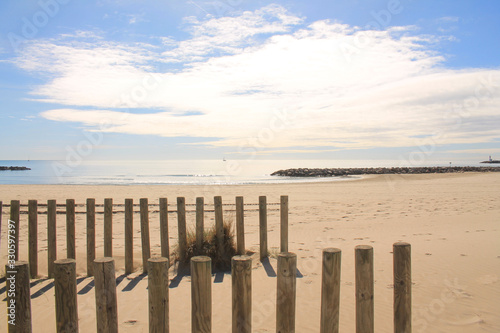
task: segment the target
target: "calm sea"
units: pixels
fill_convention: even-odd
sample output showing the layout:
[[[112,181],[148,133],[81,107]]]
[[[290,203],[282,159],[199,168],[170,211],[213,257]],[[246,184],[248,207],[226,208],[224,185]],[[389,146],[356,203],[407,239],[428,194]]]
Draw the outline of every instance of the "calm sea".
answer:
[[[319,160],[193,160],[135,161],[84,161],[77,163],[63,161],[21,160],[0,160],[0,166],[25,166],[32,169],[28,171],[0,171],[0,184],[70,184],[93,185],[131,185],[142,184],[161,185],[165,184],[180,185],[239,184],[285,183],[319,181],[346,180],[345,177],[333,178],[294,178],[271,176],[271,173],[280,169],[292,168],[361,167],[381,167],[406,166],[399,161],[381,160],[355,160],[351,161]],[[449,165],[445,163],[426,163],[427,166],[442,165]],[[461,162],[453,165],[477,165],[474,163]]]

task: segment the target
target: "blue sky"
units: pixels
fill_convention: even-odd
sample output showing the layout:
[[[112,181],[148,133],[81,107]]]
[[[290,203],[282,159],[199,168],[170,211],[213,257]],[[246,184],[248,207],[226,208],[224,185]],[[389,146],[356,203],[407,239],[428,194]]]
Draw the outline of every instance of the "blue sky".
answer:
[[[219,159],[223,156],[236,159],[388,159],[412,162],[482,160],[491,155],[500,157],[500,3],[496,1],[418,1],[414,0],[362,1],[258,1],[236,0],[194,1],[58,0],[20,1],[9,0],[0,2],[0,159],[64,159],[73,152],[87,159]]]

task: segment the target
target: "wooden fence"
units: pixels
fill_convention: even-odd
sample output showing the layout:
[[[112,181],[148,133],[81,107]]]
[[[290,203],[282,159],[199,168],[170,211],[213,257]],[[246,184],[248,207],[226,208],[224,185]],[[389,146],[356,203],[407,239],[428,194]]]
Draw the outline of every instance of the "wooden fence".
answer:
[[[140,213],[141,246],[142,254],[143,272],[147,273],[148,267],[147,261],[151,256],[149,225],[149,215],[151,207],[154,214],[159,212],[161,255],[169,259],[168,213],[177,213],[179,253],[181,262],[185,261],[184,255],[186,251],[187,243],[186,212],[196,212],[196,235],[197,243],[203,243],[204,217],[204,212],[214,212],[217,236],[217,240],[223,241],[223,206],[235,206],[236,224],[237,254],[245,254],[244,218],[245,207],[258,206],[259,216],[260,254],[261,258],[267,257],[268,253],[267,244],[267,207],[273,205],[280,205],[281,215],[281,226],[288,225],[288,196],[281,196],[281,203],[267,203],[266,196],[260,196],[258,204],[244,204],[243,197],[236,197],[235,204],[223,204],[220,196],[214,197],[213,210],[205,208],[204,198],[198,197],[195,204],[185,204],[185,197],[178,197],[175,210],[170,207],[166,198],[160,198],[158,204],[149,204],[147,198],[141,198],[138,204],[134,204],[133,199],[125,199],[124,205],[113,203],[113,199],[107,197],[102,204],[96,204],[95,199],[89,198],[85,204],[76,204],[74,199],[67,199],[65,204],[57,204],[55,200],[48,200],[46,204],[40,203],[35,200],[29,200],[27,204],[21,204],[19,200],[14,200],[4,206],[0,200],[0,214],[3,207],[10,207],[10,219],[15,229],[9,237],[14,241],[14,260],[19,260],[19,245],[21,224],[20,215],[28,214],[28,261],[30,269],[30,277],[35,278],[39,276],[38,265],[38,215],[47,215],[47,269],[49,278],[54,278],[54,263],[57,257],[56,216],[60,214],[66,214],[66,257],[76,259],[75,218],[76,214],[86,214],[87,276],[94,276],[94,271],[93,263],[96,257],[96,214],[104,214],[104,257],[113,257],[113,215],[117,213],[124,213],[125,243],[125,273],[129,274],[134,271],[133,260],[133,213]],[[288,234],[282,233],[282,250],[284,243],[288,243]],[[195,206],[195,210],[186,210],[186,207]],[[96,207],[103,208],[97,212]],[[217,248],[222,249],[222,243]],[[0,229],[1,225],[1,213],[0,215]],[[139,206],[139,211],[134,209]]]
[[[148,273],[149,332],[169,332],[168,258],[167,199],[160,199],[160,223],[164,224],[161,233],[162,257],[149,259],[149,242],[148,199],[140,199],[140,205],[143,263],[143,271]],[[276,333],[295,332],[297,254],[288,252],[288,198],[282,195],[280,205],[281,209],[281,252],[278,256],[276,297]],[[252,332],[252,258],[241,253],[244,240],[243,226],[243,197],[236,197],[237,242],[238,254],[232,258],[231,278],[232,282],[232,332]],[[118,332],[118,310],[114,259],[110,257],[96,258],[91,255],[87,259],[87,272],[90,277],[94,274],[97,332]],[[76,260],[70,257],[74,252],[68,248],[68,258],[56,260],[54,256],[48,255],[49,261],[54,259],[49,275],[54,277],[57,332],[78,332],[78,314],[76,286]],[[374,284],[373,247],[359,244],[355,249],[356,333],[374,333]],[[339,332],[341,249],[327,248],[322,252],[322,271],[320,333]],[[395,243],[393,247],[394,311],[394,333],[411,333],[411,246],[407,243]],[[197,255],[191,259],[191,281],[192,333],[212,332],[212,309],[211,258]],[[8,292],[7,304],[13,303],[16,316],[16,326],[8,324],[9,332],[31,332],[30,277],[37,273],[30,267],[37,262],[30,256],[30,263],[16,259],[15,264],[6,264],[6,289],[15,288],[16,292],[12,302]],[[87,199],[87,253],[95,254],[95,200]],[[259,207],[261,248],[265,245],[266,251],[261,251],[261,257],[267,256],[266,197],[259,197]],[[185,246],[186,229],[185,224],[185,198],[177,198],[177,208],[180,246]],[[74,201],[68,200],[66,204],[67,238],[68,244],[74,243]],[[36,224],[36,202],[28,203],[30,255],[36,242],[31,224]],[[50,200],[47,205],[48,232],[55,228],[56,201]],[[215,197],[214,202],[215,224],[218,231],[222,222],[222,202],[220,197]],[[125,203],[125,230],[130,230],[133,202],[128,198]],[[204,206],[202,199],[196,200],[197,214],[197,233],[202,230],[203,220],[200,215]],[[126,267],[131,268],[131,239],[126,239],[125,244]],[[19,221],[19,202],[11,201],[11,221]],[[112,210],[104,208],[104,215],[109,214],[108,223],[112,217]],[[112,238],[106,237],[112,230],[105,232],[105,241],[111,242]],[[113,205],[109,199],[104,205]],[[19,222],[15,231],[19,234]],[[108,251],[113,248],[108,243]]]

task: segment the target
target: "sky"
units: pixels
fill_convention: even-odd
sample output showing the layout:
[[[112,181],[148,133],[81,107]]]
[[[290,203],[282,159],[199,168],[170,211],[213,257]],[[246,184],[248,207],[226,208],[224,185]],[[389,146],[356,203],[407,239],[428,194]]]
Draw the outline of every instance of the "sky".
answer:
[[[49,159],[66,159],[73,153],[90,160],[155,159],[271,159],[402,160],[412,163],[435,161],[478,161],[500,156],[500,3],[494,0],[469,1],[457,0],[342,0],[278,1],[242,0],[142,1],[116,0],[53,0],[27,1],[5,0],[0,5],[0,160]]]

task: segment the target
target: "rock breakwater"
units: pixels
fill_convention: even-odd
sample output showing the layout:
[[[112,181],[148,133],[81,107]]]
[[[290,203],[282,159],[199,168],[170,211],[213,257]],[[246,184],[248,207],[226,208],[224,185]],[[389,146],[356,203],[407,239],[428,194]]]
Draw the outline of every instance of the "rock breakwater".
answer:
[[[279,170],[272,173],[271,176],[302,177],[329,177],[338,176],[357,175],[380,174],[416,174],[439,173],[452,173],[475,172],[500,172],[500,167],[478,167],[468,166],[460,167],[394,167],[388,168],[384,167],[374,168],[299,168]]]
[[[22,166],[0,166],[0,171],[19,171],[30,170],[32,169]]]

